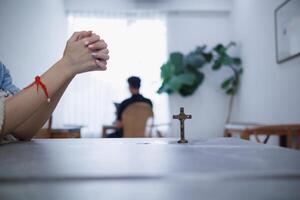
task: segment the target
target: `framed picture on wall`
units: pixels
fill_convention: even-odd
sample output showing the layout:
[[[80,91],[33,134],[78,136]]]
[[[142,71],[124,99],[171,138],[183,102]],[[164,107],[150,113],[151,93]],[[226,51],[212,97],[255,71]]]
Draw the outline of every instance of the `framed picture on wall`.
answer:
[[[275,9],[275,28],[276,50],[276,57],[277,63],[281,63],[285,61],[293,58],[300,55],[300,0],[288,0]]]

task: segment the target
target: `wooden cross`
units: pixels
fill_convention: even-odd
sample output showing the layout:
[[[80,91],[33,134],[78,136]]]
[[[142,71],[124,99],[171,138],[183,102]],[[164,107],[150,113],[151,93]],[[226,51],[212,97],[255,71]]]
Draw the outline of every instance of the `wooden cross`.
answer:
[[[182,107],[181,106],[179,115],[173,115],[173,119],[178,119],[180,122],[180,141],[179,139],[178,143],[187,143],[189,142],[185,139],[184,126],[184,121],[187,119],[191,119],[192,117],[192,115],[186,115],[184,112],[184,108]]]

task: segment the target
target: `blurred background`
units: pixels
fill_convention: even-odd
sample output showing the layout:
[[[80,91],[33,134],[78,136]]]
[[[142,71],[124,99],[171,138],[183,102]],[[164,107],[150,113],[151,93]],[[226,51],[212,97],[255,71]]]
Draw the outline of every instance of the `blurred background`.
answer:
[[[10,71],[16,85],[22,89],[30,83],[36,75],[41,74],[61,58],[66,41],[74,31],[91,30],[99,35],[107,42],[110,52],[107,72],[93,72],[77,76],[67,89],[53,116],[52,126],[57,128],[70,124],[83,125],[80,137],[101,137],[103,125],[112,124],[115,119],[115,111],[114,102],[120,102],[129,96],[126,79],[133,74],[142,78],[141,93],[152,100],[154,105],[155,124],[165,124],[159,128],[165,137],[178,137],[179,123],[171,119],[172,115],[178,113],[181,106],[185,107],[186,113],[193,115],[193,119],[186,121],[186,131],[189,138],[216,137],[223,136],[230,101],[230,97],[221,90],[220,85],[229,73],[225,68],[216,73],[209,67],[201,69],[205,74],[205,80],[192,96],[184,97],[177,93],[169,95],[156,93],[161,84],[160,68],[167,60],[171,52],[180,52],[187,54],[198,46],[206,45],[209,49],[220,43],[226,45],[233,40],[237,45],[230,53],[241,58],[243,70],[239,91],[235,96],[230,121],[270,124],[300,123],[300,78],[300,58],[296,57],[280,64],[276,62],[276,49],[274,11],[284,0],[181,0],[84,0],[25,0],[0,0],[0,59]]]

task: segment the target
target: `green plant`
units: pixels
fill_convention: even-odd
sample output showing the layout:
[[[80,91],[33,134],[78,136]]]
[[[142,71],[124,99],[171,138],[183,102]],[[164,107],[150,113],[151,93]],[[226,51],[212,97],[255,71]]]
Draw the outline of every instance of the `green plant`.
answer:
[[[242,65],[241,67],[242,62],[240,58],[236,57],[232,57],[228,55],[228,50],[232,47],[237,45],[233,41],[226,46],[219,44],[214,47],[212,52],[213,56],[214,57],[212,63],[213,61],[212,69],[214,70],[218,70],[222,68],[222,67],[227,68],[228,68],[232,71],[232,75],[224,80],[221,85],[221,87],[230,97],[228,111],[226,119],[226,124],[230,121],[233,105],[234,95],[237,93],[240,82],[240,75],[242,74],[243,70]]]
[[[195,48],[195,50],[186,55],[179,52],[171,53],[167,62],[161,66],[161,77],[163,81],[161,86],[158,91],[159,94],[165,92],[169,94],[177,92],[184,96],[192,95],[198,87],[203,82],[205,75],[199,70],[203,67],[208,63],[210,63],[212,59],[212,53],[205,51],[207,46],[203,46]]]
[[[243,72],[243,68],[241,67],[241,63],[242,63],[241,59],[237,57],[232,57],[228,55],[228,50],[232,47],[236,45],[233,41],[226,46],[219,44],[214,47],[212,52],[213,56],[213,61],[212,69],[214,70],[218,70],[222,68],[222,67],[226,67],[232,70],[233,74],[222,82],[221,87],[228,95],[235,95],[238,89],[238,88],[240,81],[240,76]]]
[[[176,92],[184,96],[192,95],[195,91],[202,83],[204,80],[205,75],[201,72],[201,68],[208,64],[212,64],[212,70],[217,71],[223,68],[227,68],[231,70],[233,74],[228,77],[222,82],[221,87],[225,92],[226,94],[230,95],[228,113],[226,118],[226,122],[230,121],[232,111],[234,96],[237,93],[240,82],[240,77],[243,71],[241,59],[237,57],[233,57],[228,54],[228,50],[232,47],[237,45],[233,42],[231,42],[226,46],[220,44],[216,45],[211,51],[207,51],[206,46],[198,47],[197,46],[196,50],[191,52],[186,56],[179,52],[171,53],[169,58],[167,62],[161,66],[161,77],[163,81],[161,86],[158,91],[159,94],[165,92],[170,94]]]
[[[201,68],[208,64],[212,64],[212,69],[216,71],[221,69],[222,67],[231,69],[233,73],[230,77],[228,77],[222,82],[221,87],[227,94],[232,96],[236,94],[240,81],[240,76],[243,70],[241,66],[242,62],[240,58],[236,57],[232,57],[228,54],[228,50],[232,47],[236,45],[233,41],[226,46],[219,44],[215,46],[212,50],[208,51],[206,50],[206,46],[202,46],[198,47],[193,51],[186,55],[179,52],[175,52],[170,54],[169,58],[166,63],[162,65],[161,70],[161,77],[163,81],[161,86],[158,91],[159,94],[165,92],[169,94],[176,92],[184,96],[192,95],[195,91],[202,83],[204,80],[205,76],[203,72],[201,72]]]

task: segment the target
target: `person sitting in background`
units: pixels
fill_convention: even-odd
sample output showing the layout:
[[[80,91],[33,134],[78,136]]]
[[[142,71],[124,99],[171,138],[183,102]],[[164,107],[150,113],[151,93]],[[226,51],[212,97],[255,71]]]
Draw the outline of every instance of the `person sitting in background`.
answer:
[[[148,104],[152,107],[153,107],[152,101],[151,100],[144,97],[140,93],[141,80],[139,77],[133,76],[128,78],[129,90],[132,96],[130,98],[126,99],[123,101],[121,103],[118,107],[117,114],[117,118],[116,123],[117,131],[114,133],[108,135],[109,138],[118,138],[123,137],[123,133],[122,126],[123,128],[122,121],[122,115],[125,109],[130,105],[137,102],[144,102]]]
[[[16,138],[20,140],[30,140],[50,117],[60,99],[71,80],[78,74],[91,71],[101,71],[106,70],[107,61],[109,58],[107,44],[98,35],[94,34],[90,31],[84,31],[80,32],[75,32],[67,42],[62,58],[41,76],[36,76],[35,80],[31,85],[20,91],[13,85],[9,74],[4,65],[1,65],[0,74],[0,88],[5,94],[0,96],[0,143],[6,140],[15,140]],[[12,94],[11,98],[6,98],[8,94]]]

